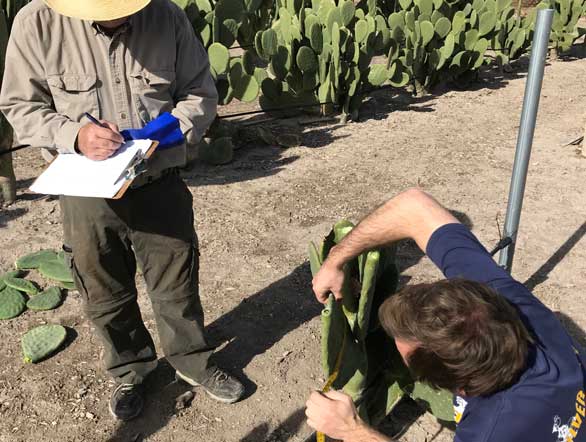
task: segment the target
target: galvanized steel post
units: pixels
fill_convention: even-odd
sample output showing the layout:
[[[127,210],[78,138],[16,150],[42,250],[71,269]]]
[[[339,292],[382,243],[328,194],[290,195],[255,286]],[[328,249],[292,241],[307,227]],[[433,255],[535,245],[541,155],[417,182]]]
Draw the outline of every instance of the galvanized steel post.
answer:
[[[499,264],[509,272],[511,271],[524,194],[526,180],[534,133],[545,66],[552,20],[554,12],[552,9],[542,9],[538,11],[531,52],[530,61],[516,149],[504,229],[504,238],[508,237],[512,240],[511,244],[502,249],[499,258]]]

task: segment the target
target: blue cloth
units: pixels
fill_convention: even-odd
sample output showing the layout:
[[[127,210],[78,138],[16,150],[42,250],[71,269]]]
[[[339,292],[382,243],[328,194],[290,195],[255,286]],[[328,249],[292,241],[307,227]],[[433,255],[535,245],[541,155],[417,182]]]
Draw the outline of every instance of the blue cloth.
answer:
[[[531,347],[527,368],[516,384],[507,389],[486,397],[454,397],[454,407],[460,418],[456,431],[455,442],[586,442],[585,391],[585,375],[586,357],[583,349],[577,354],[578,348],[554,314],[524,287],[495,263],[487,251],[467,228],[460,224],[449,224],[436,229],[427,245],[427,254],[442,271],[447,278],[462,278],[486,283],[516,306],[524,323],[536,339],[536,345]]]
[[[159,142],[156,150],[162,150],[174,147],[182,144],[186,141],[180,128],[179,120],[169,113],[165,112],[155,119],[151,121],[142,129],[128,129],[120,132],[126,141],[137,139],[146,139],[155,140]]]

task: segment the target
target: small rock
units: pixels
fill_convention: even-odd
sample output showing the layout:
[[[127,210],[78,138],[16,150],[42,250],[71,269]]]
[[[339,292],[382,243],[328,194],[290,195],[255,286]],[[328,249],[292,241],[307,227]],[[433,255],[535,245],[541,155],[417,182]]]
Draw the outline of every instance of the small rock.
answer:
[[[92,420],[96,417],[95,416],[94,414],[90,412],[86,412],[85,417],[88,419]]]
[[[189,407],[195,396],[195,394],[193,391],[189,390],[176,398],[175,407],[176,411],[182,410]]]

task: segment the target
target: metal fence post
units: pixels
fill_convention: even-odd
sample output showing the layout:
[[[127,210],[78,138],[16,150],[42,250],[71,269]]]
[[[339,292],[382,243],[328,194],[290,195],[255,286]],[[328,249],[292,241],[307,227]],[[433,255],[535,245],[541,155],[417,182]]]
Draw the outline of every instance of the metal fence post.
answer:
[[[504,237],[512,240],[510,244],[501,250],[498,263],[509,272],[511,272],[523,200],[529,162],[537,115],[551,27],[554,11],[550,9],[542,9],[538,11],[532,46],[531,55],[519,130],[510,189],[504,229]]]

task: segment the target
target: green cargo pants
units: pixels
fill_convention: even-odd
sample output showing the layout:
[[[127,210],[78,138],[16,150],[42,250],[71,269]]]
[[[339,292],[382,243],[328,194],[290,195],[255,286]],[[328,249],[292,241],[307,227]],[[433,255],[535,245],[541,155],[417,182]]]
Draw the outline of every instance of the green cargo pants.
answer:
[[[205,341],[202,311],[198,290],[199,251],[193,223],[192,196],[178,174],[170,174],[142,187],[128,190],[121,200],[113,200],[64,196],[60,200],[63,219],[65,245],[71,247],[72,269],[76,285],[84,301],[84,311],[103,341],[105,369],[120,383],[141,383],[157,364],[157,357],[152,339],[143,322],[137,302],[135,279],[137,261],[144,276],[151,302],[163,352],[172,366],[195,380],[202,379],[212,350]]]

